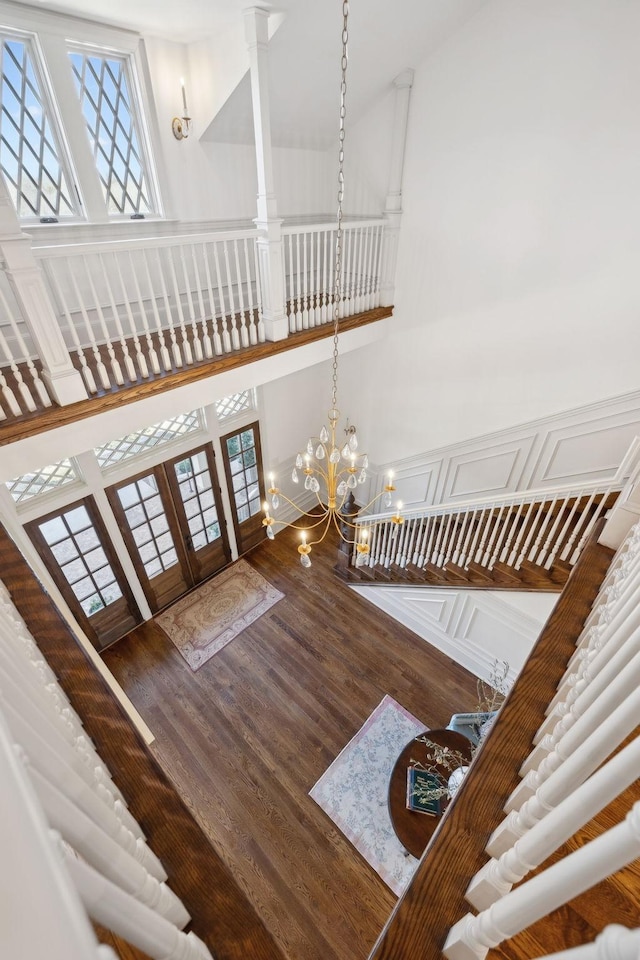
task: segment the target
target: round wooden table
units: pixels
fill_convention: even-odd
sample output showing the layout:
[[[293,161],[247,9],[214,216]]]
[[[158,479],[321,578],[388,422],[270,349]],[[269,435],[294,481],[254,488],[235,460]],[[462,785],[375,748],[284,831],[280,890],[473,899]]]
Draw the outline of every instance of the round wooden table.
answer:
[[[390,778],[388,804],[391,821],[396,834],[406,850],[419,859],[440,822],[441,817],[428,815],[407,809],[406,804],[407,778],[407,770],[412,759],[424,763],[429,748],[415,738],[403,749],[396,762]],[[469,763],[472,756],[472,743],[464,735],[450,730],[440,729],[427,731],[419,736],[427,735],[429,740],[439,745],[459,751]],[[441,774],[446,782],[452,771],[441,766],[434,768]],[[442,805],[446,808],[447,800],[443,798]]]

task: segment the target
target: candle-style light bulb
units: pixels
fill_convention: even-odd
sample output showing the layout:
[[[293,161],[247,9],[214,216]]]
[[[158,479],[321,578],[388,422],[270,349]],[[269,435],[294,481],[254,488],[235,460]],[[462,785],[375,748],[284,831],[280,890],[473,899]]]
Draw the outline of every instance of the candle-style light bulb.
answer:
[[[269,507],[267,501],[265,501],[263,505],[264,512],[267,519],[269,519]]]
[[[389,470],[387,475],[389,483],[391,484],[393,479],[394,473],[393,475],[393,470]]]
[[[185,84],[184,78],[180,78],[183,106],[184,114],[184,118],[189,116],[186,97]]]
[[[401,500],[398,500],[397,503],[397,508],[398,512],[400,512],[402,508],[402,504],[403,505]]]
[[[307,536],[306,531],[302,531],[301,534],[301,540],[303,545],[306,546],[306,540]]]
[[[363,528],[361,532],[361,539],[363,543],[367,541],[369,533],[368,529],[367,528]]]

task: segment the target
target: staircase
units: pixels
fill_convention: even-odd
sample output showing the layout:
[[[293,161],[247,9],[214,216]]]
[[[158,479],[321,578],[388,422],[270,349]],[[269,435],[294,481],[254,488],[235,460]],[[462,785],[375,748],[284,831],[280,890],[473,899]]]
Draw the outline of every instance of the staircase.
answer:
[[[343,554],[336,570],[348,582],[370,582],[392,585],[397,583],[469,589],[474,588],[561,591],[597,520],[614,505],[620,490],[616,477],[609,486],[593,484],[572,489],[560,488],[549,491],[528,491],[496,500],[441,505],[389,515],[357,518],[357,542],[350,560]]]

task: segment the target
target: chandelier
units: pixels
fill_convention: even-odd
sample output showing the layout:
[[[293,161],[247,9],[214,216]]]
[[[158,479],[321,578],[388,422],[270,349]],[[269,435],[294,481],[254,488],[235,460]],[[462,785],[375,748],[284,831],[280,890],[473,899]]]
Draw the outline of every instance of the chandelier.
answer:
[[[275,524],[299,530],[302,536],[298,549],[302,566],[311,567],[310,554],[313,546],[322,542],[333,527],[343,541],[356,547],[358,561],[364,561],[369,551],[369,528],[364,524],[356,525],[353,521],[358,512],[364,512],[380,500],[386,508],[391,507],[391,494],[395,490],[392,471],[387,476],[387,481],[382,491],[363,507],[356,507],[352,492],[367,481],[368,456],[358,452],[358,440],[356,428],[348,422],[344,430],[345,440],[340,441],[338,426],[340,415],[337,405],[338,383],[338,339],[342,278],[345,116],[348,27],[349,2],[344,0],[343,12],[338,167],[337,217],[333,298],[333,356],[331,402],[326,425],[321,428],[319,435],[310,437],[303,452],[298,452],[291,477],[293,483],[298,484],[303,479],[304,489],[316,495],[317,501],[311,509],[306,510],[279,490],[274,474],[269,475],[269,502],[265,502],[263,524],[269,539],[274,539]],[[279,507],[282,500],[295,509],[304,523],[288,522],[278,519],[272,515]],[[397,525],[402,524],[401,505],[398,501],[396,513],[391,519]]]

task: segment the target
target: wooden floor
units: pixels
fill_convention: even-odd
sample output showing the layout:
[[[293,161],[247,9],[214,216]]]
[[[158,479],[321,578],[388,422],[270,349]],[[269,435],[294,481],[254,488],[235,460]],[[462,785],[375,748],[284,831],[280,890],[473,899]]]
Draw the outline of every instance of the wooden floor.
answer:
[[[289,960],[365,960],[397,899],[307,793],[387,693],[432,728],[446,725],[452,713],[476,706],[476,678],[355,594],[333,574],[335,545],[314,548],[312,569],[306,572],[300,565],[289,533],[282,533],[274,543],[264,542],[246,559],[286,596],[194,674],[153,621],[139,628],[104,654],[104,659],[155,734],[154,753],[227,863]]]

